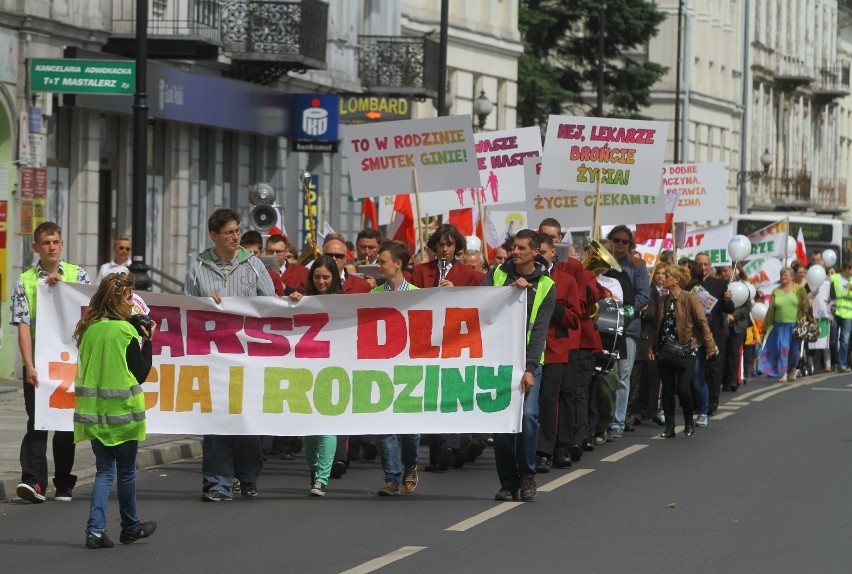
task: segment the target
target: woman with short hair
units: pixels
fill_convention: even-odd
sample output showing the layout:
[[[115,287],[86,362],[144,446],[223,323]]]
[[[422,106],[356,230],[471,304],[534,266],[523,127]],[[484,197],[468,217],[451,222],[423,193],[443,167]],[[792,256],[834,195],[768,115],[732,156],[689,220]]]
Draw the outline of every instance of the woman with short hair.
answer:
[[[804,288],[794,281],[794,271],[789,267],[783,267],[780,272],[780,286],[773,290],[764,323],[764,328],[766,333],[764,346],[759,356],[758,369],[764,374],[771,377],[779,377],[778,382],[795,381],[796,372],[801,344],[801,340],[795,335],[794,328],[798,320],[806,316],[810,308],[810,301]]]

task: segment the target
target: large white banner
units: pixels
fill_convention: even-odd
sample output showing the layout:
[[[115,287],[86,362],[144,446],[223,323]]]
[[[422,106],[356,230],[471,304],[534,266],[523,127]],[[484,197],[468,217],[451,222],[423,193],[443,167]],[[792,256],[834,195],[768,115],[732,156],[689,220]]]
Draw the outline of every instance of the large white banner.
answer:
[[[522,409],[520,382],[525,362],[526,291],[514,288],[472,287],[453,289],[451,306],[447,303],[447,291],[435,289],[381,294],[306,297],[297,303],[273,297],[226,298],[218,306],[210,299],[158,294],[143,294],[159,327],[153,341],[154,365],[144,385],[149,433],[190,434],[245,434],[295,436],[329,434],[520,432]],[[67,430],[72,428],[77,349],[70,337],[95,288],[63,282],[54,287],[39,286],[35,364],[41,382],[36,392],[36,429]]]
[[[349,125],[342,131],[349,165],[350,182],[353,197],[358,198],[414,192],[414,171],[416,170],[420,192],[432,192],[458,188],[480,186],[480,178],[470,116],[448,116],[442,117],[371,124]]]
[[[689,223],[701,221],[727,220],[729,216],[727,206],[726,167],[724,163],[702,163],[698,164],[668,164],[663,166],[663,189],[666,196],[674,195],[678,196],[674,214],[675,221]]]
[[[732,235],[732,223],[727,223],[721,225],[687,232],[683,240],[683,246],[677,249],[677,258],[686,257],[692,259],[699,253],[708,254],[712,265],[732,265],[727,253],[727,245]],[[671,236],[664,239],[651,240],[643,244],[637,244],[636,251],[641,253],[646,265],[650,268],[656,264],[656,258],[661,249],[673,249],[673,242]],[[682,242],[678,237],[678,243]]]
[[[661,175],[668,131],[668,123],[607,118],[581,117],[550,115],[544,144],[541,187],[547,189],[560,189],[574,192],[589,193],[595,192],[599,179],[604,193],[657,196],[660,191]]]
[[[541,188],[538,172],[543,169],[542,160],[530,159],[525,162],[525,180],[528,222],[530,228],[536,228],[544,218],[555,217],[564,228],[587,228],[593,226],[593,216],[596,193],[583,193]],[[642,194],[631,194],[604,188],[601,195],[599,213],[599,224],[659,223],[665,220],[665,203],[662,195],[651,196]],[[656,190],[660,191],[659,171]]]

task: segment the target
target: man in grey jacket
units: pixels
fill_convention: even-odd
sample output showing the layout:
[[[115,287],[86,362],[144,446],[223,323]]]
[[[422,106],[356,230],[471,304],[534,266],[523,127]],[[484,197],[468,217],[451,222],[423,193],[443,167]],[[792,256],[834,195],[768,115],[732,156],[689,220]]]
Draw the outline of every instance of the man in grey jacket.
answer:
[[[246,249],[240,246],[240,215],[232,210],[223,208],[215,211],[208,219],[208,231],[214,246],[202,252],[188,270],[184,285],[184,295],[210,298],[219,304],[223,297],[275,296],[274,285],[261,261]],[[202,502],[232,501],[234,478],[240,479],[242,498],[252,498],[257,496],[256,480],[262,469],[261,437],[238,435],[205,435],[203,443],[203,487]]]

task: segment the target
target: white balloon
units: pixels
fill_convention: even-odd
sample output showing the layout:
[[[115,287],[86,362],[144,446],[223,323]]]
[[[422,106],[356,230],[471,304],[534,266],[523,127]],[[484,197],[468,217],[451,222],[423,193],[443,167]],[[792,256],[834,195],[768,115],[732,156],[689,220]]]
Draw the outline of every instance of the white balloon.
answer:
[[[745,283],[749,291],[749,300],[753,301],[755,297],[757,292],[756,288],[753,283],[749,282]]]
[[[476,251],[480,251],[481,247],[481,239],[476,236],[466,236],[466,246],[467,250]]]
[[[754,320],[758,321],[762,321],[765,319],[767,312],[767,304],[760,302],[756,302],[752,308],[751,313]]]
[[[728,288],[731,292],[732,296],[732,301],[736,307],[742,306],[747,300],[749,296],[749,290],[744,282],[738,281],[729,284]]]
[[[748,237],[741,235],[736,235],[730,239],[727,248],[729,257],[734,261],[744,261],[751,253],[751,243]]]
[[[793,236],[787,235],[787,249],[786,254],[789,258],[790,255],[795,256],[796,252],[797,244],[796,240]]]
[[[826,267],[834,266],[837,262],[837,255],[834,250],[829,248],[830,249],[825,249],[822,253],[822,258],[824,263]]]
[[[811,290],[811,291],[815,291],[821,287],[826,278],[826,273],[824,268],[820,265],[812,265],[808,270],[806,276],[807,283]]]

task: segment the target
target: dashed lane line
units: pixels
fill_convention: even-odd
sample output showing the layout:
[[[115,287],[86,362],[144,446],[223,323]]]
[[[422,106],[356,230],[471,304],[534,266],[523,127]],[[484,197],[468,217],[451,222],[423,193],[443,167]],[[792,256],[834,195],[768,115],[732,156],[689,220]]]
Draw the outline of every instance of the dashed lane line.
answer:
[[[490,519],[500,515],[518,506],[523,504],[523,502],[504,502],[485,511],[451,526],[446,529],[446,531],[463,532],[468,530]]]
[[[791,390],[802,387],[804,385],[801,383],[795,383],[789,384],[780,387],[762,395],[753,399],[754,402],[761,402],[778,394]]]
[[[748,398],[753,396],[758,395],[771,390],[771,388],[760,388],[741,394],[738,393],[736,400],[737,402],[741,402]]]
[[[718,412],[711,417],[711,420],[715,421],[722,420],[731,416],[735,414],[736,413],[732,411],[729,411],[725,412],[718,413],[720,412]]]
[[[729,401],[724,404],[727,406],[732,406],[739,407],[746,406],[750,403],[747,401]]]
[[[549,492],[583,476],[587,475],[595,471],[592,469],[578,469],[566,474],[563,476],[538,487],[538,492]]]
[[[375,571],[383,567],[412,555],[427,548],[423,546],[405,546],[355,567],[342,572],[341,574],[367,574]]]
[[[637,444],[626,448],[611,455],[605,458],[601,459],[601,462],[616,462],[628,456],[644,449],[650,445],[644,444]]]
[[[812,390],[825,391],[847,392],[852,392],[852,388],[833,388],[817,387],[813,387]]]
[[[745,405],[732,405],[729,403],[727,404],[718,406],[718,410],[727,411],[735,411],[740,409],[740,408]]]

